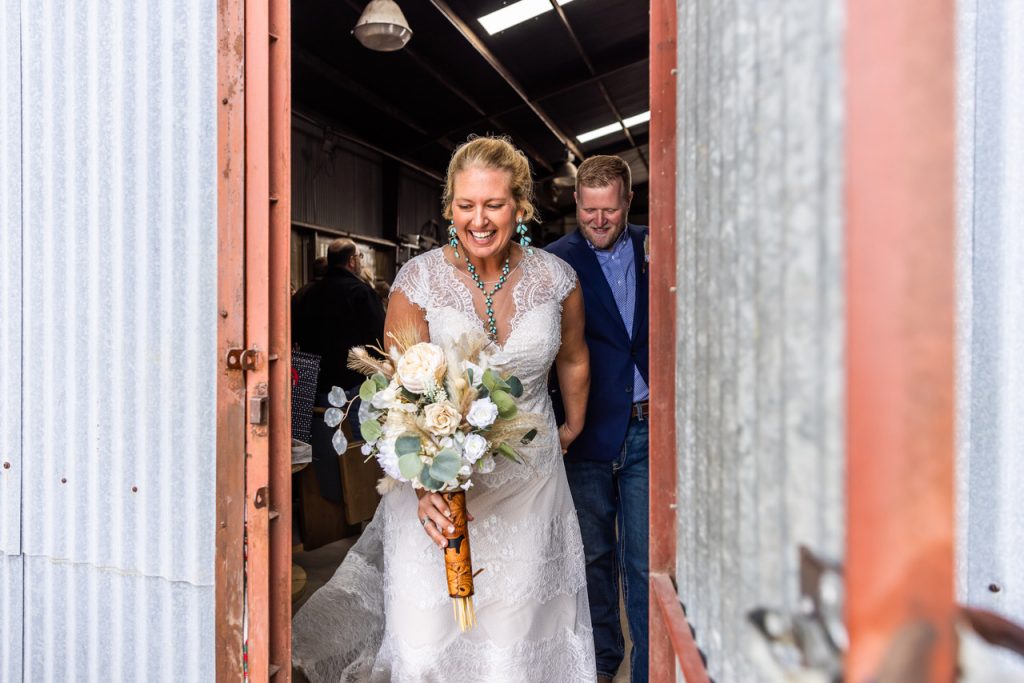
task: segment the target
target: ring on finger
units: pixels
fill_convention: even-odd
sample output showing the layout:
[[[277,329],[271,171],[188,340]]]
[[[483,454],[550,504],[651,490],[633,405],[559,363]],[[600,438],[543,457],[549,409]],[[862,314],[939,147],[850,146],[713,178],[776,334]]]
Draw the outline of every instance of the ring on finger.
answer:
[[[420,520],[421,524],[421,526],[425,527],[428,521],[430,521],[430,517],[425,517]]]

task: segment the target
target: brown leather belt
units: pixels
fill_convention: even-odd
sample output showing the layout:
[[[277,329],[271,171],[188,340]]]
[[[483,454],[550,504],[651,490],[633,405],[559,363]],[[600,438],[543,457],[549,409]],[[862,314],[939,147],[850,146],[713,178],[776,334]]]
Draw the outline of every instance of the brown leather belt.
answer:
[[[631,414],[631,418],[642,420],[645,420],[649,419],[649,399],[632,404]]]

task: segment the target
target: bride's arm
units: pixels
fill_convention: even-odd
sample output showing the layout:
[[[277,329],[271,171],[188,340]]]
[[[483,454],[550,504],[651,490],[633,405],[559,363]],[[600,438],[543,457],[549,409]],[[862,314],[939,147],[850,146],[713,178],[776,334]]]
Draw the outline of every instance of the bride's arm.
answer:
[[[555,361],[557,375],[565,413],[565,422],[558,430],[563,453],[583,429],[590,383],[589,358],[589,351],[584,338],[584,304],[581,290],[579,284],[564,300],[562,310],[562,335],[561,346]]]
[[[425,312],[420,307],[413,303],[400,291],[392,291],[389,297],[386,318],[385,317],[383,347],[386,351],[393,344],[388,336],[389,333],[395,332],[411,326],[418,330],[420,341],[429,341],[429,329],[425,317]]]

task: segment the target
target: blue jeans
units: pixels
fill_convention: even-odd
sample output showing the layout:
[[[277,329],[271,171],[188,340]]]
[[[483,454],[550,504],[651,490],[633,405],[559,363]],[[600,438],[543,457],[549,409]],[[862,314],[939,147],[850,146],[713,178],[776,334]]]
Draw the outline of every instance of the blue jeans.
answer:
[[[620,625],[618,581],[621,575],[628,624],[633,646],[630,662],[633,683],[642,683],[648,681],[648,504],[649,498],[648,421],[632,418],[622,450],[613,461],[568,460],[564,464],[580,523],[585,552],[588,591],[594,634],[598,675],[614,677],[624,656],[624,642]]]

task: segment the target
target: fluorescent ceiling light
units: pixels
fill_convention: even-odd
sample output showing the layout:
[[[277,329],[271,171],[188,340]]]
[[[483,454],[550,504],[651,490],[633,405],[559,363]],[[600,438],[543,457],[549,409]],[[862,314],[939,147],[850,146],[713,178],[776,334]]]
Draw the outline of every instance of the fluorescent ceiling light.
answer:
[[[491,35],[533,18],[553,9],[549,0],[520,0],[477,19]],[[572,0],[557,0],[560,6],[567,4]]]
[[[577,136],[577,140],[581,143],[585,143],[591,140],[623,130],[622,126],[617,122],[581,134]],[[650,121],[650,111],[647,111],[624,119],[625,126],[628,128]]]

